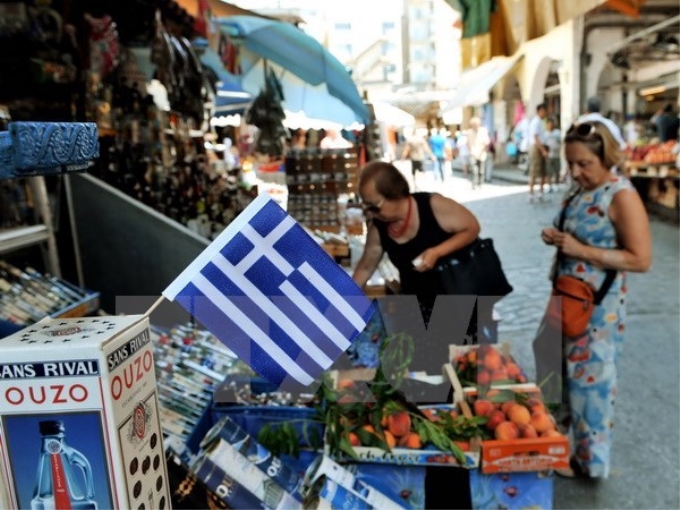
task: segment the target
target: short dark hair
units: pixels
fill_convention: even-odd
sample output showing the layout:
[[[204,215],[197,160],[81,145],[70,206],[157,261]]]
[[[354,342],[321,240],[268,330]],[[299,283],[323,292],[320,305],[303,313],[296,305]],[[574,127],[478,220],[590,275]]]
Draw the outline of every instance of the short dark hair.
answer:
[[[671,113],[672,111],[672,105],[671,103],[667,103],[664,107],[663,111],[667,113]]]
[[[542,109],[548,110],[547,109],[547,105],[545,103],[541,103],[537,105],[536,110],[537,112]]]
[[[594,96],[587,98],[586,108],[588,112],[593,113],[599,113],[601,109],[601,101],[599,97]]]
[[[410,193],[408,182],[404,176],[393,164],[377,160],[365,165],[361,171],[359,182],[359,192],[370,179],[374,182],[376,191],[389,200],[408,197]]]

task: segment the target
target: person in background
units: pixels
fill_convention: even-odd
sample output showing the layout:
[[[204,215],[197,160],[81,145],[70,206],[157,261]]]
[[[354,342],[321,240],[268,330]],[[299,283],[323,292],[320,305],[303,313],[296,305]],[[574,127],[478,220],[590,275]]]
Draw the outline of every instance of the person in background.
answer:
[[[485,166],[485,174],[484,181],[491,184],[496,154],[496,142],[497,136],[495,132],[490,138],[487,150],[488,155]]]
[[[467,132],[458,130],[456,140],[456,146],[458,150],[458,157],[461,163],[464,178],[467,178],[469,174],[470,160],[469,142],[468,141]]]
[[[305,130],[299,127],[294,133],[292,137],[291,144],[291,148],[297,150],[303,150],[306,148],[307,140],[307,134]]]
[[[548,147],[548,155],[546,165],[546,178],[548,186],[547,193],[553,193],[553,187],[558,185],[560,180],[561,160],[560,161],[561,141],[561,132],[556,126],[556,121],[552,118],[548,118],[546,122],[546,144]]]
[[[598,122],[586,122],[573,125],[564,138],[565,151],[569,172],[577,187],[566,208],[563,230],[558,230],[559,214],[553,226],[542,230],[541,238],[545,244],[556,247],[563,255],[554,269],[558,274],[574,275],[599,290],[605,278],[605,270],[617,270],[614,282],[602,302],[595,309],[585,334],[576,338],[562,338],[562,346],[566,375],[563,380],[568,398],[563,404],[566,420],[562,425],[570,426],[573,437],[571,469],[556,471],[563,476],[586,476],[594,478],[607,478],[611,471],[610,462],[614,406],[617,390],[617,369],[624,337],[627,295],[627,272],[646,272],[650,267],[652,256],[649,222],[642,200],[628,179],[612,174],[610,170],[620,159],[620,146],[605,124]]]
[[[542,200],[543,196],[543,190],[546,179],[546,165],[548,154],[548,149],[546,145],[546,132],[544,120],[547,115],[547,108],[545,104],[541,102],[536,109],[536,114],[530,121],[528,130],[529,134],[529,196],[528,198],[530,203],[534,203],[534,188],[536,179],[539,178],[540,186],[537,199]]]
[[[472,117],[469,122],[469,129],[466,131],[470,155],[470,164],[472,172],[472,189],[482,186],[484,179],[486,161],[488,157],[488,149],[491,141],[488,130],[482,125],[480,117]]]
[[[427,325],[440,286],[438,273],[433,270],[440,259],[468,245],[477,239],[480,229],[477,219],[467,208],[455,201],[437,193],[410,193],[408,181],[394,165],[380,161],[374,161],[367,164],[360,173],[358,189],[367,217],[368,227],[365,248],[353,272],[353,279],[361,288],[365,285],[386,253],[400,274],[400,294],[416,295],[424,320]]]
[[[437,180],[437,171],[439,172],[439,180],[443,182],[444,180],[444,172],[445,154],[446,138],[443,133],[444,129],[439,130],[436,128],[432,128],[430,132],[430,136],[428,140],[429,146],[436,159],[437,165],[437,170],[435,173],[435,180]]]
[[[596,96],[592,96],[587,99],[586,106],[586,112],[577,118],[577,123],[590,122],[599,122],[605,125],[617,142],[622,150],[626,148],[626,143],[619,127],[616,123],[601,114],[601,102],[600,98]]]
[[[337,149],[348,148],[352,147],[352,143],[346,139],[342,137],[339,131],[331,128],[326,130],[326,135],[320,140],[319,147],[322,149]]]
[[[635,115],[629,114],[627,117],[627,121],[625,125],[624,124],[625,140],[628,147],[635,147],[643,136],[644,128],[641,124],[639,115]]]
[[[437,159],[432,152],[425,138],[427,131],[416,130],[406,137],[406,139],[402,154],[402,159],[408,158],[411,163],[411,169],[414,187],[416,187],[416,173],[424,171],[424,161],[426,156],[428,156],[433,160]]]
[[[672,113],[672,105],[668,102],[664,108],[651,117],[651,122],[656,126],[657,135],[662,143],[672,140],[677,140],[679,135],[678,131],[680,127],[680,121],[677,115]]]

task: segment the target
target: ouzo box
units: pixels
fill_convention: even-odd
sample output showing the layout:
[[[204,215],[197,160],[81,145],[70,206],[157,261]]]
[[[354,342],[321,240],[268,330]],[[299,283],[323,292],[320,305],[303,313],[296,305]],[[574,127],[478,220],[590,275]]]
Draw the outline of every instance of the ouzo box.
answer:
[[[66,483],[61,485],[61,491],[68,494],[71,508],[136,508],[157,509],[170,508],[167,470],[164,458],[152,347],[147,317],[139,315],[59,319],[47,318],[0,341],[0,481],[4,478],[11,508],[50,508],[50,490],[36,498],[35,490],[41,476],[47,476],[48,470],[38,471],[44,456],[64,450],[57,472],[52,459],[52,481],[57,485],[59,469],[65,473]],[[47,430],[63,434],[62,446],[42,447],[51,440],[41,434]]]

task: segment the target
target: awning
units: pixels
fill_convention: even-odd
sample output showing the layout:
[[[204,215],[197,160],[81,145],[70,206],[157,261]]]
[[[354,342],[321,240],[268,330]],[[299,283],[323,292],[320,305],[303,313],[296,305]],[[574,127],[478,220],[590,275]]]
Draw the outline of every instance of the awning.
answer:
[[[542,36],[562,24],[597,8],[613,10],[635,18],[646,0],[563,0],[556,2],[541,2],[529,0],[498,0],[494,2],[474,2],[455,0],[446,0],[455,9],[457,5],[463,19],[472,14],[464,10],[466,4],[478,9],[484,6],[491,11],[482,17],[476,16],[476,20],[483,19],[483,23],[475,23],[475,29],[466,37],[461,40],[462,63],[464,68],[486,61],[493,55],[512,55],[526,42]]]
[[[452,100],[446,105],[446,109],[456,108],[460,107],[481,105],[489,102],[489,93],[496,84],[513,69],[523,56],[521,53],[510,57],[495,57],[488,61],[474,68],[463,72],[461,76],[459,86],[453,96]]]

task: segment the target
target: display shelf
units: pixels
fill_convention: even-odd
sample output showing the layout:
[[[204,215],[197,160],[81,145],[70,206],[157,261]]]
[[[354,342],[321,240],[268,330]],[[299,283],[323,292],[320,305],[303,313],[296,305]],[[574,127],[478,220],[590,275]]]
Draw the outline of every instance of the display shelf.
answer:
[[[84,317],[92,314],[98,311],[100,307],[100,292],[93,292],[80,300],[55,313],[51,315],[54,318],[63,318]]]
[[[35,245],[43,242],[49,239],[50,233],[46,225],[41,224],[39,225],[0,230],[0,254],[11,252],[18,249]]]

